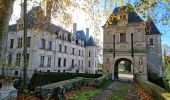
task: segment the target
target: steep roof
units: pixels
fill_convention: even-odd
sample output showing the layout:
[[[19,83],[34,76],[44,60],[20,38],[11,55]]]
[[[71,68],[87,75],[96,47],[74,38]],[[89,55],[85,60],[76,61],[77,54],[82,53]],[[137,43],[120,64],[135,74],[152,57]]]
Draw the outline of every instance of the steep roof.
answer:
[[[94,37],[90,37],[87,41],[86,46],[96,46],[96,44],[93,38]]]
[[[17,24],[11,24],[13,25],[9,25],[8,30],[11,31],[16,31],[17,29]]]
[[[128,12],[128,23],[133,23],[144,22],[135,11],[130,11],[132,12]],[[123,10],[127,9],[128,6],[123,6],[121,7],[116,7],[113,11],[113,12],[109,18],[114,14],[114,15],[118,15],[117,14],[122,8]],[[115,18],[112,20],[112,25],[117,25],[118,20]],[[107,21],[108,21],[108,20],[107,19]],[[104,24],[104,26],[105,26],[105,25]]]
[[[137,23],[144,22],[144,21],[135,11],[126,12],[128,13],[128,24],[133,23]],[[150,29],[150,31],[146,32],[146,35],[148,35],[151,34],[149,35],[156,34],[160,34],[160,33],[155,24],[154,25],[154,21],[150,18],[146,23],[147,27],[146,25],[146,29]],[[113,11],[113,12],[109,18],[114,14],[115,15],[122,9],[126,10],[125,9],[129,6],[123,6],[121,7],[116,7]],[[117,25],[118,21],[115,17],[112,21],[112,24],[110,24],[114,26]],[[105,23],[104,27],[106,25]],[[108,20],[107,21],[108,23]]]
[[[76,32],[76,38],[77,40],[80,39],[86,42],[86,36],[83,30],[80,30]]]
[[[26,19],[27,17],[27,24],[28,28],[32,27],[41,26],[38,28],[40,28],[47,31],[52,32],[52,31],[57,34],[59,33],[57,32],[63,31],[68,34],[70,40],[70,38],[72,33],[66,30],[61,27],[56,25],[49,22],[45,22],[44,24],[43,20],[45,21],[46,16],[43,14],[43,10],[42,10],[41,6],[36,6],[38,7],[33,7],[27,14]],[[93,38],[91,36],[90,38],[86,36],[83,30],[79,30],[81,31],[77,31],[76,34],[76,39],[78,40],[80,39],[85,42],[85,46],[96,46],[96,45]],[[17,24],[12,24],[14,25],[9,25],[9,31],[13,31],[15,30],[16,32]],[[36,14],[37,12],[41,12],[39,13],[41,14],[39,18],[41,19],[38,19]],[[23,19],[21,17],[17,22]]]
[[[85,46],[96,46],[96,44],[93,38],[94,37],[90,37],[90,38],[86,35],[85,34],[83,30],[78,31],[76,32],[76,36],[77,40],[81,39],[82,40],[85,42]]]
[[[151,18],[150,17],[146,23],[146,27],[145,32],[146,30],[146,35],[160,34],[161,34],[159,31]]]

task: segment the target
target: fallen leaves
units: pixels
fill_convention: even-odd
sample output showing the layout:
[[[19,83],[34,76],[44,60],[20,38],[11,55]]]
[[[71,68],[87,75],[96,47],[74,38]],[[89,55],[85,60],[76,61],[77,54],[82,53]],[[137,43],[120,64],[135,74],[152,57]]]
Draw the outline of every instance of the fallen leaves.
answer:
[[[153,98],[145,91],[143,87],[142,87],[137,84],[136,85],[136,91],[138,95],[143,99],[141,100],[153,100]]]

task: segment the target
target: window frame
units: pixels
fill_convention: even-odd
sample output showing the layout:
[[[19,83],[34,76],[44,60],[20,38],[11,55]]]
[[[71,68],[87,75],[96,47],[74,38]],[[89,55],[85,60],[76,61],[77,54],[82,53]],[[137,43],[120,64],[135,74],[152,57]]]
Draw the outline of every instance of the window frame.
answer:
[[[40,56],[40,67],[44,67],[44,64],[45,56]]]
[[[17,41],[17,48],[22,48],[22,44],[23,40],[22,37],[19,37]]]
[[[125,43],[126,41],[126,33],[120,33],[120,43]]]
[[[61,67],[61,58],[58,58],[58,67]]]
[[[16,60],[15,64],[16,66],[20,66],[21,64],[21,56],[22,54],[21,53],[17,53],[16,56]]]
[[[51,63],[52,57],[48,57],[47,62],[47,67],[51,67]]]
[[[14,48],[14,39],[10,39],[10,47],[11,49]]]
[[[45,49],[45,39],[41,39],[40,42],[40,49]]]

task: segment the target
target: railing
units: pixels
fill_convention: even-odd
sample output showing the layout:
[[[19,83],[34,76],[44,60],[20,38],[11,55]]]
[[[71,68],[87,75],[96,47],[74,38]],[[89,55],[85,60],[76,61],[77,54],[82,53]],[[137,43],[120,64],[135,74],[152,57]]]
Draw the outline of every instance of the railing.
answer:
[[[66,71],[70,71],[76,67],[77,67],[77,64],[74,64],[76,65],[71,66],[67,69],[66,70]]]

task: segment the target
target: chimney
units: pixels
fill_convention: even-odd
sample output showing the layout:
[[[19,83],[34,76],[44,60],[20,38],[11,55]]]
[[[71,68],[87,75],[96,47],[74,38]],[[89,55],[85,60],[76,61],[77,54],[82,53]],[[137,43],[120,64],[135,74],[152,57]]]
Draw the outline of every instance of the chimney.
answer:
[[[24,16],[24,3],[21,3],[20,5],[21,7],[20,18],[23,18]]]
[[[89,28],[86,28],[86,40],[90,39],[89,38]]]
[[[73,34],[76,34],[77,28],[77,23],[73,23]]]
[[[51,21],[51,14],[52,4],[53,4],[52,0],[44,0],[45,8],[45,15],[49,21],[50,23]]]

